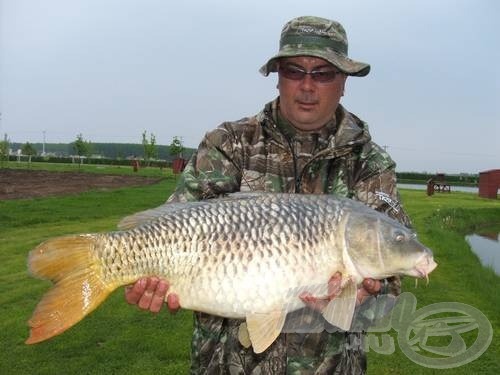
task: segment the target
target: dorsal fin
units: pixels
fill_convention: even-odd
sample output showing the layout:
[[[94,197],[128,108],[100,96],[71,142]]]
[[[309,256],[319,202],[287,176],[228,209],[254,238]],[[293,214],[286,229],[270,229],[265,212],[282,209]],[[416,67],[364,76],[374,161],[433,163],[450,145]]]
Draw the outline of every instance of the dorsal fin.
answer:
[[[174,203],[166,203],[162,205],[155,208],[139,212],[123,218],[117,225],[119,230],[128,230],[136,227],[153,221],[161,217],[186,209],[207,204],[211,201],[194,201],[196,202]]]
[[[236,192],[230,193],[221,197],[221,199],[238,200],[254,199],[256,198],[268,196],[273,195],[278,195],[279,193],[264,192],[256,191],[250,191],[246,192]]]
[[[153,221],[161,217],[183,210],[199,206],[210,204],[219,201],[243,200],[254,199],[271,193],[255,192],[234,192],[217,198],[200,201],[166,203],[160,206],[133,214],[122,219],[117,226],[119,230],[128,230]]]

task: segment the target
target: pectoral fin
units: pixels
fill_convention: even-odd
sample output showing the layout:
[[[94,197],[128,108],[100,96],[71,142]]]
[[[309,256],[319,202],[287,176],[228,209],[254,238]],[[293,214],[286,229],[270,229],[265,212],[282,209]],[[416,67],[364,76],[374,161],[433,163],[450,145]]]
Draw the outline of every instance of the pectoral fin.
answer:
[[[249,333],[247,328],[247,324],[244,322],[239,326],[238,335],[238,339],[241,345],[247,349],[252,345],[250,339]]]
[[[286,317],[286,312],[279,310],[264,314],[259,314],[261,313],[247,315],[246,320],[246,325],[252,346],[255,353],[260,353],[266,350],[275,340],[279,335],[284,325]]]
[[[330,301],[323,311],[322,314],[325,319],[331,324],[345,331],[350,330],[356,304],[357,285],[352,281],[348,280],[339,295]]]

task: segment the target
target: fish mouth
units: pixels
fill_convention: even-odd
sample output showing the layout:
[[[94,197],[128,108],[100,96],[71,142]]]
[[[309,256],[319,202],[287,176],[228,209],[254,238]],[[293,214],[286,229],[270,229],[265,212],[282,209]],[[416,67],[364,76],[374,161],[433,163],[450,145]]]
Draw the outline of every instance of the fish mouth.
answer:
[[[434,260],[432,255],[425,253],[419,260],[416,264],[414,269],[408,275],[420,278],[424,278],[428,281],[428,275],[437,267],[437,263]]]

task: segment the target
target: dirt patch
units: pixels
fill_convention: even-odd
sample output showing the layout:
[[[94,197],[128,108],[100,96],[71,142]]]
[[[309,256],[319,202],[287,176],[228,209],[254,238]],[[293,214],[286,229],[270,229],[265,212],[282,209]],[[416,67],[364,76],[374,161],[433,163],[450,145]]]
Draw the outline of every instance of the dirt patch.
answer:
[[[78,172],[55,172],[9,169],[0,169],[0,200],[41,197],[77,193],[95,189],[102,189],[104,190],[130,186],[136,186],[149,185],[158,182],[160,178],[154,178],[135,176],[106,175]]]

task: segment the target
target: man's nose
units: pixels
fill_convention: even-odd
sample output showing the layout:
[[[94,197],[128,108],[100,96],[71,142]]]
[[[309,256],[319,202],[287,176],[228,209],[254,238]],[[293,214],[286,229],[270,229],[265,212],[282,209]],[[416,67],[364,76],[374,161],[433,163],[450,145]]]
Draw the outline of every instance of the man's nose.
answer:
[[[311,91],[315,89],[315,83],[310,74],[306,74],[302,80],[301,81],[301,89],[307,91]]]

